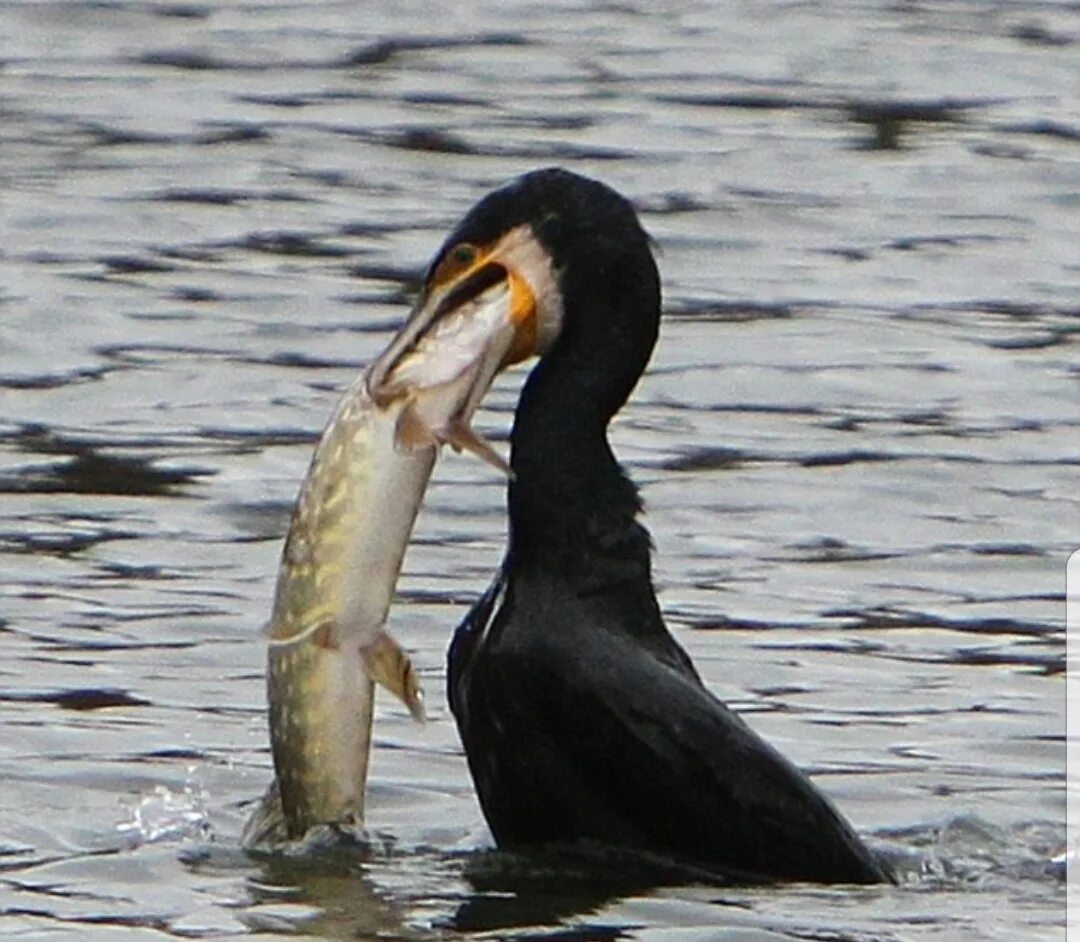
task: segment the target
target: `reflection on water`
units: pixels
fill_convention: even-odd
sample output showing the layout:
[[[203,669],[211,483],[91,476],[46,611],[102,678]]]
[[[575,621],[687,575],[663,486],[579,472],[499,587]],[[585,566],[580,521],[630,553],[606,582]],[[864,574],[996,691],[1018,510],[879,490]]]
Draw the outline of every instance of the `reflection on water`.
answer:
[[[12,933],[126,938],[267,936],[624,938],[849,939],[1061,938],[1064,900],[1064,559],[1077,542],[1075,343],[1078,328],[1077,9],[1068,3],[806,4],[514,4],[433,18],[428,4],[89,2],[0,2],[0,32],[15,38],[0,62],[0,161],[4,235],[0,297],[0,913]],[[503,482],[477,463],[448,454],[440,463],[402,579],[394,626],[422,671],[432,716],[419,730],[396,704],[379,701],[370,804],[375,846],[257,859],[235,849],[241,824],[269,777],[261,640],[281,539],[312,446],[337,394],[381,347],[403,315],[424,265],[458,215],[499,181],[548,162],[600,177],[633,197],[657,243],[666,292],[663,336],[648,376],[614,429],[615,445],[646,497],[662,607],[713,689],[803,767],[905,875],[900,888],[719,888],[694,875],[558,855],[526,860],[491,852],[443,694],[444,653],[450,632],[497,566],[504,541]],[[479,422],[494,441],[504,441],[521,375],[498,383]]]
[[[649,925],[696,927],[719,938],[766,940],[820,938],[847,940],[906,937],[886,929],[905,922],[915,926],[939,918],[943,899],[972,908],[963,920],[977,926],[998,893],[1022,889],[1051,905],[1061,875],[1048,872],[1046,853],[1061,838],[1050,825],[1007,831],[971,814],[929,826],[894,831],[878,848],[889,856],[901,877],[902,889],[879,887],[752,888],[725,886],[676,862],[640,858],[598,847],[550,848],[524,856],[487,850],[451,854],[431,848],[401,848],[377,840],[372,847],[325,840],[302,851],[249,858],[232,850],[217,851],[205,846],[184,856],[192,872],[224,878],[242,873],[247,900],[238,913],[251,930],[301,931],[306,935],[329,938],[381,937],[424,938],[434,933],[487,934],[513,931],[516,938],[592,940],[632,938]],[[819,921],[820,913],[832,908],[842,913],[859,906],[876,908],[876,916],[864,925],[856,915]],[[955,930],[956,917],[945,919]]]

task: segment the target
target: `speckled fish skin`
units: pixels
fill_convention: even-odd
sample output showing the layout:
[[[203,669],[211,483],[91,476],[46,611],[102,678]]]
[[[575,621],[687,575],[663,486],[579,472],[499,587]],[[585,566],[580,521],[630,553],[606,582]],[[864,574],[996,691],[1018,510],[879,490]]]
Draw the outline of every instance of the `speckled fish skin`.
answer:
[[[394,446],[400,404],[376,410],[361,380],[347,393],[319,446],[295,509],[276,589],[269,658],[268,687],[276,772],[289,836],[296,839],[317,823],[362,824],[374,691],[371,668],[364,657],[382,636],[397,657],[399,690],[415,714],[420,708],[410,662],[382,631],[409,536],[436,457],[433,446],[405,453]],[[275,644],[307,634],[311,635],[293,643]]]
[[[299,839],[318,824],[358,830],[363,824],[375,681],[389,688],[419,720],[423,714],[421,693],[410,660],[383,628],[407,545],[442,440],[455,440],[490,383],[512,339],[511,327],[501,328],[494,317],[492,330],[477,343],[477,359],[449,380],[433,358],[433,387],[423,387],[421,374],[383,402],[371,394],[371,369],[356,380],[340,401],[318,445],[296,503],[282,556],[269,632],[268,679],[269,721],[276,778],[244,830],[243,841],[247,847]],[[494,290],[462,309],[455,317],[491,316],[491,306],[507,305],[507,290]],[[437,340],[420,339],[406,360],[415,371],[417,359],[439,356]],[[424,433],[403,446],[402,426],[420,427]]]
[[[409,660],[382,630],[409,537],[436,456],[434,446],[405,451],[395,446],[395,429],[405,402],[378,409],[367,391],[365,373],[345,394],[319,442],[296,504],[282,556],[270,626],[267,684],[275,780],[245,829],[244,844],[255,845],[301,838],[310,828],[325,823],[353,829],[362,825],[375,687],[371,658],[377,652],[394,657],[402,693],[414,715],[420,712],[419,693]]]

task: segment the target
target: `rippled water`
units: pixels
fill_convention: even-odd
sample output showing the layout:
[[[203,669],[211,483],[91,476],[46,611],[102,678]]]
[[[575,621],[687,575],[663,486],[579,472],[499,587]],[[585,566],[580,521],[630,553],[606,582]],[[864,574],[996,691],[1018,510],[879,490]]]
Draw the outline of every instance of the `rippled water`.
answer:
[[[1065,838],[1064,562],[1080,535],[1076,335],[1080,322],[1080,15],[1076,3],[996,0],[475,4],[7,0],[0,3],[0,904],[0,936],[131,940],[264,934],[416,939],[482,933],[557,939],[847,940],[1062,939],[1066,918],[1060,854]],[[653,367],[613,432],[618,451],[644,489],[663,609],[714,689],[806,770],[906,873],[901,887],[724,889],[685,882],[652,889],[588,865],[525,863],[492,855],[443,694],[444,653],[451,630],[498,565],[504,536],[502,482],[476,461],[449,455],[438,466],[392,619],[425,675],[432,721],[416,728],[397,704],[380,700],[369,812],[375,846],[292,858],[250,858],[236,847],[240,824],[269,777],[260,640],[287,515],[314,441],[340,389],[388,339],[442,235],[483,192],[521,171],[552,162],[602,178],[634,198],[659,247],[667,317]],[[521,373],[500,380],[479,423],[496,439],[506,434]]]

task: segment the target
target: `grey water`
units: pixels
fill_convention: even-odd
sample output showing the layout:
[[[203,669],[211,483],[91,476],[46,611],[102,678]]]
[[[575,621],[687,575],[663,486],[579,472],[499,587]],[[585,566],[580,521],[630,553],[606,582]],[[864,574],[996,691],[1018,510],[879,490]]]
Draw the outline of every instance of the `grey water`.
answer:
[[[1080,5],[1062,0],[828,0],[824,2],[641,0],[442,5],[314,0],[0,1],[0,938],[133,940],[261,938],[647,940],[1056,940],[1065,938],[1065,557],[1080,544],[1080,365]],[[288,513],[314,442],[339,392],[391,336],[442,236],[480,195],[522,171],[554,163],[603,179],[633,198],[657,246],[666,295],[662,338],[647,376],[613,428],[614,445],[645,496],[661,606],[713,690],[805,769],[902,873],[896,888],[714,887],[689,879],[645,886],[587,866],[520,861],[493,855],[443,693],[448,636],[498,566],[505,535],[503,482],[484,464],[448,453],[440,462],[401,579],[391,627],[413,654],[426,684],[430,722],[417,727],[397,703],[379,700],[369,808],[372,847],[287,856],[248,856],[237,845],[242,822],[270,777],[261,638]],[[504,442],[523,372],[501,378],[477,425]]]

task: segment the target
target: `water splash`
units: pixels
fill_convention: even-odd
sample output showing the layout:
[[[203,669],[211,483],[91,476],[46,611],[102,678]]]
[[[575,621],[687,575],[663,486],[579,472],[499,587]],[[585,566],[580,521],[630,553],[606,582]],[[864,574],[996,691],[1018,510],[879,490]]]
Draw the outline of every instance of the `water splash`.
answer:
[[[206,794],[200,786],[188,783],[178,792],[162,785],[157,785],[151,793],[143,796],[131,810],[131,818],[117,825],[118,832],[136,845],[162,841],[192,839],[207,841],[212,839],[213,834],[206,807]]]
[[[1033,880],[1039,882],[1063,882],[1067,873],[1067,855],[1062,848],[1065,842],[1064,828],[1057,822],[1031,821],[1000,826],[971,811],[950,816],[937,823],[921,825],[889,832],[890,843],[880,849],[904,882],[911,885],[989,887],[1004,881],[1013,884],[1020,880]]]

